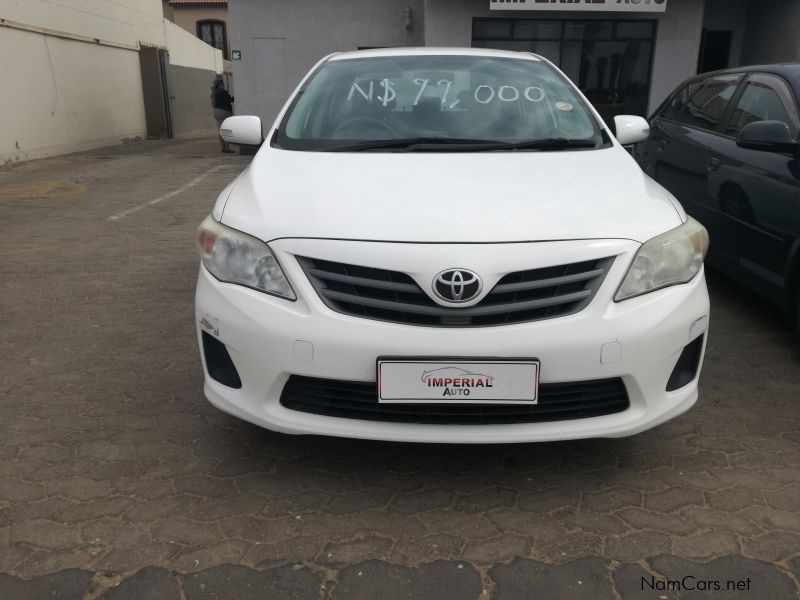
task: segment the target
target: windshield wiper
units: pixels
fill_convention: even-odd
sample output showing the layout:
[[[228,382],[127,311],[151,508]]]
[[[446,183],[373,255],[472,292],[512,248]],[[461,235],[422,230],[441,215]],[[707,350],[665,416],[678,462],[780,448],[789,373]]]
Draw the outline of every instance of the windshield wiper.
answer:
[[[477,150],[492,149],[503,146],[504,142],[492,140],[438,137],[416,137],[410,138],[375,140],[368,140],[356,143],[319,149],[320,151],[335,152],[352,152],[385,149],[394,149],[406,151],[445,149],[441,147],[446,146],[448,151],[465,150]]]
[[[514,141],[437,137],[417,137],[409,138],[378,140],[368,140],[356,143],[320,149],[329,152],[353,152],[375,150],[395,150],[408,152],[415,151],[469,151],[473,152],[503,150],[558,150],[574,148],[596,148],[597,144],[594,140],[562,138],[549,138],[530,140]]]
[[[527,140],[516,142],[509,142],[504,144],[502,149],[529,150],[555,150],[573,148],[594,148],[598,145],[594,140],[562,138],[545,138],[547,139]]]

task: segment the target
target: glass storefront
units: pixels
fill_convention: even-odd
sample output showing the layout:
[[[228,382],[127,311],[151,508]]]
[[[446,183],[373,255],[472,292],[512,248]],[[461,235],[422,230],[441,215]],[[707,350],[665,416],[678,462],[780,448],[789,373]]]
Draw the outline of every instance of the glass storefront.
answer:
[[[649,19],[613,19],[603,20],[474,18],[473,22],[472,47],[493,48],[537,53],[554,62],[575,82],[606,120],[618,114],[633,114],[646,116],[647,110],[657,21]]]

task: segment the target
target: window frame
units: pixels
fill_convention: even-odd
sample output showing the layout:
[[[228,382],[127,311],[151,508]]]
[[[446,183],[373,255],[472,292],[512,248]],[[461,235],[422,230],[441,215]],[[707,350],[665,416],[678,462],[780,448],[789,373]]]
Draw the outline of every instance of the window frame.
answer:
[[[713,134],[732,139],[734,137],[725,134],[733,109],[738,103],[745,88],[745,83],[749,78],[749,73],[744,71],[733,71],[724,73],[714,72],[694,77],[681,84],[659,107],[655,112],[653,119],[658,119],[675,124],[682,127]],[[672,101],[688,87],[697,83],[703,84],[706,80],[722,76],[740,76],[736,87],[715,128],[705,128],[692,124],[686,123],[664,115],[665,111]]]
[[[766,86],[774,91],[782,101],[789,100],[796,116],[795,123],[795,140],[800,139],[800,104],[796,95],[790,83],[782,76],[776,73],[761,71],[751,71],[746,74],[741,83],[739,88],[732,98],[730,105],[726,110],[725,120],[720,124],[725,126],[721,136],[731,139],[736,139],[737,135],[732,135],[728,133],[729,126],[734,112],[751,81],[756,80],[756,82]],[[784,86],[784,93],[777,87],[773,87],[769,79],[776,81]],[[763,78],[767,80],[759,82],[758,80]],[[791,111],[787,109],[787,113],[791,115]]]
[[[229,60],[227,36],[227,22],[219,19],[202,19],[197,21],[196,22],[196,34],[199,39],[203,40],[201,33],[203,25],[222,25],[222,46],[221,50],[223,55],[223,59]]]
[[[559,52],[558,61],[553,61],[561,71],[564,58],[564,47],[567,42],[586,42],[586,38],[571,37],[567,36],[567,24],[574,22],[589,22],[594,21],[609,22],[611,26],[611,37],[592,38],[587,41],[594,42],[645,42],[650,44],[650,50],[647,58],[648,62],[647,87],[645,98],[643,115],[646,115],[652,94],[653,83],[655,71],[655,55],[660,23],[658,19],[643,17],[628,18],[616,16],[566,17],[473,17],[471,31],[471,46],[475,47],[475,42],[483,43],[496,41],[511,42],[521,41],[554,42],[559,43]],[[528,21],[559,23],[559,37],[553,36],[529,37],[515,37],[515,30],[517,25]],[[652,26],[652,38],[642,37],[618,36],[618,27],[620,23],[645,23]],[[476,31],[481,24],[492,21],[499,22],[503,21],[508,22],[510,29],[510,37],[477,35]],[[584,90],[579,87],[578,82],[574,81],[575,85],[583,94]],[[491,49],[493,46],[478,46],[476,47]],[[537,52],[528,52],[533,54]]]

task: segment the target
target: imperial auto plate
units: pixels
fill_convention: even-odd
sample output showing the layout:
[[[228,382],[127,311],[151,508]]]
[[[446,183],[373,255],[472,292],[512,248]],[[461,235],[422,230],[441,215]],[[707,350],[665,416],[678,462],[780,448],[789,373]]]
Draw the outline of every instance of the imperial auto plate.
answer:
[[[537,404],[540,363],[536,359],[514,360],[505,359],[472,361],[461,359],[451,360],[378,359],[377,371],[379,403],[427,404],[432,403],[471,404],[479,403],[492,404]]]

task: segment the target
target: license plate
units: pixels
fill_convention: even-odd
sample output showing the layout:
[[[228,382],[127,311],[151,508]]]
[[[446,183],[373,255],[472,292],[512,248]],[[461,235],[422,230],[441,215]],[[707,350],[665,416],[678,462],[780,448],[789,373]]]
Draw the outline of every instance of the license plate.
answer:
[[[379,403],[429,404],[436,403],[467,404],[481,403],[494,404],[537,404],[540,364],[538,360],[500,360],[480,361],[458,360],[452,361],[379,359],[377,368]]]

